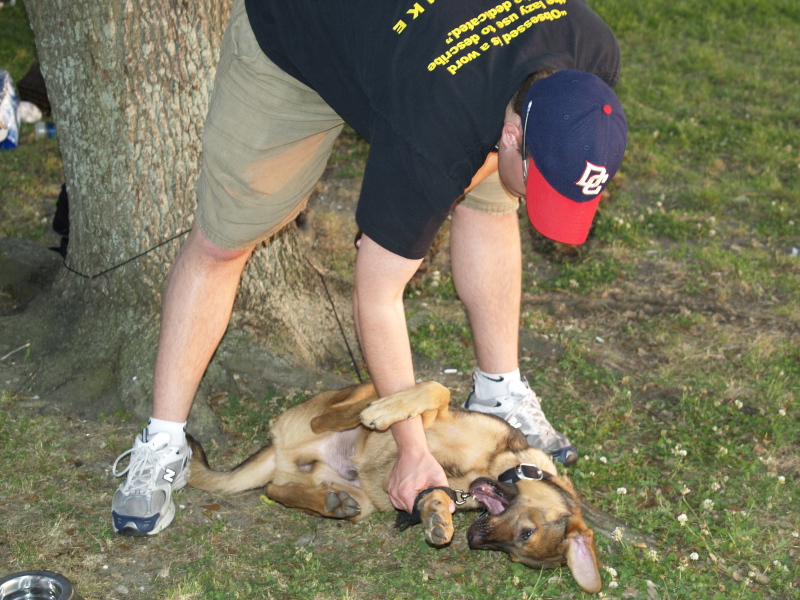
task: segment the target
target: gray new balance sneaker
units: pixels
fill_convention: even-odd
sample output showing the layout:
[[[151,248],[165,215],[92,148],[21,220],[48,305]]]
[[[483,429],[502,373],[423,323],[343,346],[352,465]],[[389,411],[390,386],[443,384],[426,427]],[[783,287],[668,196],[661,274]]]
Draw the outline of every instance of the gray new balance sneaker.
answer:
[[[530,445],[541,449],[549,453],[557,460],[567,466],[574,464],[578,458],[578,454],[568,439],[551,425],[544,414],[537,396],[530,388],[526,380],[523,376],[521,380],[508,383],[508,395],[500,396],[485,400],[476,398],[474,387],[463,406],[464,408],[498,416],[523,432]]]
[[[172,492],[183,488],[186,483],[186,478],[191,451],[187,444],[180,446],[170,445],[171,438],[167,432],[161,432],[148,437],[146,429],[137,436],[133,447],[119,456],[112,467],[113,474],[118,477],[127,474],[127,478],[120,486],[112,499],[112,518],[114,531],[121,534],[138,537],[157,534],[170,524],[175,514],[175,505],[172,499]],[[126,469],[117,473],[117,463],[130,454],[130,462]]]

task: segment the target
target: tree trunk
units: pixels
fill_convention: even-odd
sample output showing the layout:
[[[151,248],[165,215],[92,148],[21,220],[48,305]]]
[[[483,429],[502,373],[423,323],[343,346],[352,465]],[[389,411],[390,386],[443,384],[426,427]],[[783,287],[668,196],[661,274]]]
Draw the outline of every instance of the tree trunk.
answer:
[[[92,396],[105,399],[114,394],[137,396],[133,403],[147,404],[149,379],[145,373],[151,372],[162,285],[185,232],[192,226],[195,203],[194,185],[201,162],[201,137],[221,41],[231,5],[214,1],[110,0],[27,0],[26,4],[57,129],[69,194],[71,227],[67,265],[56,281],[61,324],[57,326],[61,344],[41,337],[39,344],[73,354],[77,343],[90,349],[89,362],[108,362],[101,375],[91,374],[101,393]],[[293,364],[300,362],[319,366],[349,361],[325,285],[307,257],[309,249],[292,225],[255,253],[245,272],[232,322],[248,335],[228,335],[227,340],[260,340],[274,354]],[[351,347],[355,346],[346,282],[327,282]],[[60,373],[69,389],[81,388],[75,377]]]

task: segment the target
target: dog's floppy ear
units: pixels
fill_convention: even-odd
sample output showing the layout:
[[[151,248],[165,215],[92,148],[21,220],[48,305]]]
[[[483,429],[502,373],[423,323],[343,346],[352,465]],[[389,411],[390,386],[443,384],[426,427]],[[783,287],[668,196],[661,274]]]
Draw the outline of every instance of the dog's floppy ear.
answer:
[[[340,390],[323,392],[311,399],[322,404],[324,408],[321,413],[311,419],[311,428],[314,433],[335,432],[353,428],[360,424],[359,413],[378,397],[371,382],[357,386],[353,386]]]
[[[590,593],[597,593],[601,591],[602,585],[593,537],[595,533],[586,526],[582,519],[580,517],[571,519],[568,528],[567,540],[568,546],[566,556],[568,566],[575,580],[581,588]]]

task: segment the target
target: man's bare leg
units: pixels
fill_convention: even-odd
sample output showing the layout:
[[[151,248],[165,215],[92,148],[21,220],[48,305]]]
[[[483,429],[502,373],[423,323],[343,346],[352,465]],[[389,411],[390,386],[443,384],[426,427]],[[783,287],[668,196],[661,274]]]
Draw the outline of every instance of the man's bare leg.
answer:
[[[136,437],[133,447],[114,462],[114,475],[128,475],[112,499],[112,521],[115,532],[133,536],[156,535],[171,523],[176,510],[171,494],[185,485],[188,461],[191,453],[185,442],[183,429],[201,378],[227,326],[244,264],[253,249],[231,251],[220,249],[209,242],[197,226],[190,234],[170,271],[164,295],[161,330],[156,360],[153,413],[147,428]],[[130,458],[127,468],[118,473],[117,466],[129,454]]]
[[[227,327],[244,265],[252,252],[252,247],[245,250],[225,250],[212,245],[197,226],[192,230],[170,271],[165,288],[159,342],[154,377],[153,417],[169,421],[182,422],[186,420],[201,379]]]
[[[466,308],[472,331],[479,371],[474,376],[475,386],[466,404],[469,408],[501,417],[524,432],[529,443],[551,453],[558,460],[567,465],[574,463],[578,456],[568,439],[551,425],[542,411],[539,400],[518,371],[518,345],[521,292],[522,259],[518,217],[516,213],[498,216],[482,213],[459,205],[453,213],[451,228],[451,261],[456,289]]]
[[[517,213],[490,215],[458,205],[453,213],[451,227],[451,264],[457,292],[466,309],[472,331],[477,362],[480,369],[488,373],[506,373],[518,368],[518,345],[521,296],[521,244]]]

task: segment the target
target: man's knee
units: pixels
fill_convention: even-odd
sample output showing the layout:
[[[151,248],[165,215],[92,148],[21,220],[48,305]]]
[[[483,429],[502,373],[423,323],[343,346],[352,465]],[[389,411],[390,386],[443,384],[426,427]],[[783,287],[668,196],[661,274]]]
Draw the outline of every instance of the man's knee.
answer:
[[[516,213],[519,207],[520,200],[508,192],[502,183],[497,172],[494,172],[466,194],[458,206],[472,209],[476,211],[493,215],[502,215],[512,213]]]
[[[210,241],[205,235],[199,226],[195,226],[190,233],[183,251],[191,253],[200,258],[215,263],[229,263],[244,260],[252,253],[254,246],[250,246],[243,249],[227,249],[219,247]]]

